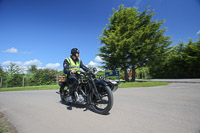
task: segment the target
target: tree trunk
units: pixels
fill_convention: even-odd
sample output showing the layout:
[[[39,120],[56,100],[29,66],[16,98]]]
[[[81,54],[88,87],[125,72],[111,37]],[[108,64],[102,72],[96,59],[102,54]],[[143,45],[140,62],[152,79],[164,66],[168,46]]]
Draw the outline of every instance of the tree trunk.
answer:
[[[2,88],[2,76],[0,76],[0,88]]]
[[[24,74],[23,76],[22,83],[22,87],[24,87]]]
[[[126,68],[124,69],[125,81],[129,81],[127,70]]]
[[[135,81],[135,67],[133,65],[132,70],[132,77],[131,81]]]

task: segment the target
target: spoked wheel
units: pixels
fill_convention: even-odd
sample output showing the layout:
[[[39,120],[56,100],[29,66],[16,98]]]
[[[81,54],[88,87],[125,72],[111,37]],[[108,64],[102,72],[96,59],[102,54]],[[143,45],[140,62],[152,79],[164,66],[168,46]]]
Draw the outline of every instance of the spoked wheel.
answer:
[[[113,105],[113,95],[111,90],[109,86],[106,86],[97,91],[100,93],[100,99],[95,99],[97,98],[93,95],[91,95],[91,102],[92,100],[91,110],[92,110],[97,113],[102,114],[108,114],[108,113],[111,109]]]

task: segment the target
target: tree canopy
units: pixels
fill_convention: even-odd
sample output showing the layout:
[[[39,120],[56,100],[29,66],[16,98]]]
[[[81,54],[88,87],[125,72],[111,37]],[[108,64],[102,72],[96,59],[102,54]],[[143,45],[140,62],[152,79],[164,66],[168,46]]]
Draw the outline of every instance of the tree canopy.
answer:
[[[169,46],[171,43],[169,36],[163,36],[167,28],[160,28],[164,22],[163,20],[160,21],[152,20],[154,15],[153,11],[149,11],[148,7],[142,12],[137,11],[135,7],[128,8],[120,5],[118,10],[114,9],[113,12],[114,12],[109,19],[109,22],[104,29],[103,34],[99,38],[104,45],[99,48],[100,54],[98,54],[103,60],[104,68],[113,70],[118,69],[123,69],[125,74],[125,79],[128,80],[127,73],[127,69],[132,69],[132,80],[135,81],[135,69],[143,66],[153,59],[153,57],[163,53],[169,50]]]
[[[155,58],[153,62],[149,65],[149,71],[153,78],[199,78],[200,76],[200,38],[199,41],[194,42],[190,39],[188,43],[186,44],[182,42],[172,48],[165,56],[166,57],[159,57]]]

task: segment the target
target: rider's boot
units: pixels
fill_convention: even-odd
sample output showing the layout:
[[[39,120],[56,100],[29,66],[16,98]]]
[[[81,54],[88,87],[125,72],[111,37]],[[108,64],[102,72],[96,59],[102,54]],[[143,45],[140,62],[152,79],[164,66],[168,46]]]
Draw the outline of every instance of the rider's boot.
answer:
[[[60,87],[59,94],[64,95],[64,87]]]

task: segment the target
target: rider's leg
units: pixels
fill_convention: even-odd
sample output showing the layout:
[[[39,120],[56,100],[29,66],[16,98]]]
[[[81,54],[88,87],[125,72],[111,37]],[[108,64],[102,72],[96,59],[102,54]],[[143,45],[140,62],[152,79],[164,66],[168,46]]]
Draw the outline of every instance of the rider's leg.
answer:
[[[65,86],[65,82],[61,83],[60,84],[60,88],[59,92],[62,93],[64,90]]]
[[[73,93],[73,89],[76,88],[77,81],[77,77],[76,79],[75,75],[70,75],[68,76],[69,84],[69,93],[72,97]]]

